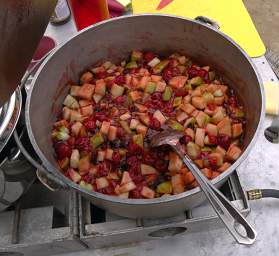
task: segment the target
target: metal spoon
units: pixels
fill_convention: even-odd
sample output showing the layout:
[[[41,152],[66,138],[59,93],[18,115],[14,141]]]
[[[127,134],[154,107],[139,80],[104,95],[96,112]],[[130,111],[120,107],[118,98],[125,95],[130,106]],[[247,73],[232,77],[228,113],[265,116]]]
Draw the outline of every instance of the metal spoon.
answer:
[[[273,120],[271,124],[268,128],[266,128],[264,132],[265,138],[269,141],[273,143],[279,143],[279,115],[277,115]]]
[[[150,146],[157,147],[163,145],[169,145],[178,155],[182,159],[184,163],[192,173],[198,183],[219,217],[222,221],[231,234],[239,244],[243,244],[248,245],[253,244],[256,238],[257,234],[255,230],[251,226],[242,215],[222,193],[217,189],[214,186],[203,174],[190,158],[185,154],[179,140],[184,134],[180,132],[167,130],[157,134],[152,137]],[[239,229],[240,227],[245,230],[244,235]]]

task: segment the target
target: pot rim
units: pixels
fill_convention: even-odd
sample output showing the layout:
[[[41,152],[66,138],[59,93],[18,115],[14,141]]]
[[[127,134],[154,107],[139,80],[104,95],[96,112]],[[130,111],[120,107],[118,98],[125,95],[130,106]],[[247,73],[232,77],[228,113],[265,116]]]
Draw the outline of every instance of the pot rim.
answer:
[[[56,48],[43,62],[36,73],[32,81],[30,89],[27,95],[25,114],[27,130],[31,142],[35,150],[42,161],[43,167],[52,174],[56,176],[66,184],[74,189],[82,192],[88,196],[96,197],[96,199],[108,201],[112,203],[135,205],[151,205],[170,202],[177,200],[199,193],[202,190],[198,187],[176,195],[174,195],[152,199],[124,199],[114,196],[107,195],[97,192],[91,191],[84,189],[66,177],[47,160],[37,144],[32,131],[29,112],[31,101],[32,92],[37,79],[43,69],[51,58],[55,57],[55,54],[73,39],[88,30],[94,29],[104,24],[124,19],[128,20],[139,17],[163,17],[184,20],[204,27],[215,32],[226,39],[231,44],[239,50],[249,63],[253,70],[258,80],[262,103],[260,117],[257,127],[252,139],[238,160],[230,166],[230,168],[212,180],[212,183],[215,185],[219,183],[231,174],[246,158],[251,149],[254,145],[259,134],[259,132],[263,124],[265,112],[265,99],[262,80],[254,64],[248,55],[236,42],[222,32],[209,25],[190,19],[180,16],[165,14],[138,14],[136,15],[128,15],[102,21],[86,28],[78,32]]]

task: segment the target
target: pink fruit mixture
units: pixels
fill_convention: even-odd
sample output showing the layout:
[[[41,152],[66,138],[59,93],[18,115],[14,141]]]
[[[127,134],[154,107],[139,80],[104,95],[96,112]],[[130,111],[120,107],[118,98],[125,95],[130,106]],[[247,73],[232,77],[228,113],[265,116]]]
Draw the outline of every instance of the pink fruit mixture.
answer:
[[[227,169],[241,154],[241,144],[245,119],[243,109],[234,93],[209,66],[199,66],[183,55],[173,54],[166,58],[158,56],[151,52],[133,51],[128,61],[122,61],[120,65],[116,65],[108,61],[83,73],[77,84],[69,83],[69,92],[64,101],[62,111],[53,126],[52,139],[58,164],[62,172],[74,182],[86,189],[123,198],[152,198],[181,193],[197,186],[195,179],[176,154],[166,147],[155,149],[149,149],[150,137],[156,132],[168,129],[183,131],[185,135],[181,140],[182,145],[189,156],[209,179],[213,179]]]

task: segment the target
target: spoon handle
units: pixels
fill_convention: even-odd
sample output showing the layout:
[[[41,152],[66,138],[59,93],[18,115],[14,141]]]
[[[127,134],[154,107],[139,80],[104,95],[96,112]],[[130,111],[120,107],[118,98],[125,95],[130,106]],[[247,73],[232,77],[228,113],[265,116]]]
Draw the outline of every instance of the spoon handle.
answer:
[[[239,244],[243,244],[248,245],[253,244],[256,238],[257,234],[253,227],[248,223],[239,210],[235,208],[229,200],[217,189],[215,187],[203,174],[190,158],[186,155],[184,153],[180,143],[175,144],[177,145],[171,145],[172,147],[183,161],[184,163],[192,173],[196,180],[199,184],[202,190],[213,207],[217,214],[231,234]],[[237,229],[240,225],[245,230],[244,234]]]

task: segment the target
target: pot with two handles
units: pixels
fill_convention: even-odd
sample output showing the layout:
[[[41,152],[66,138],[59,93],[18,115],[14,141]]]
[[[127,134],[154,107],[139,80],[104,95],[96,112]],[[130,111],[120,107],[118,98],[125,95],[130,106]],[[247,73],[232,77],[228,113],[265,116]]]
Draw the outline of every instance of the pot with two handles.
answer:
[[[205,198],[200,189],[196,188],[177,195],[152,199],[124,199],[86,190],[70,180],[60,172],[54,154],[51,138],[52,125],[68,91],[67,82],[71,80],[76,82],[80,73],[86,68],[99,61],[110,60],[116,63],[127,57],[132,50],[150,50],[160,54],[170,54],[177,51],[195,60],[200,64],[209,65],[225,77],[227,83],[235,90],[243,105],[247,114],[243,150],[242,155],[231,167],[211,181],[218,187],[224,183],[235,169],[247,156],[254,143],[264,116],[264,100],[262,83],[250,59],[244,51],[229,38],[214,28],[196,21],[173,16],[165,15],[143,14],[145,15],[126,16],[102,22],[80,32],[62,45],[46,59],[34,77],[27,101],[26,111],[27,129],[33,146],[42,162],[41,169],[48,171],[47,176],[53,180],[59,181],[63,188],[76,190],[96,205],[115,214],[131,218],[139,218],[143,217],[152,218],[174,216],[201,203]]]

